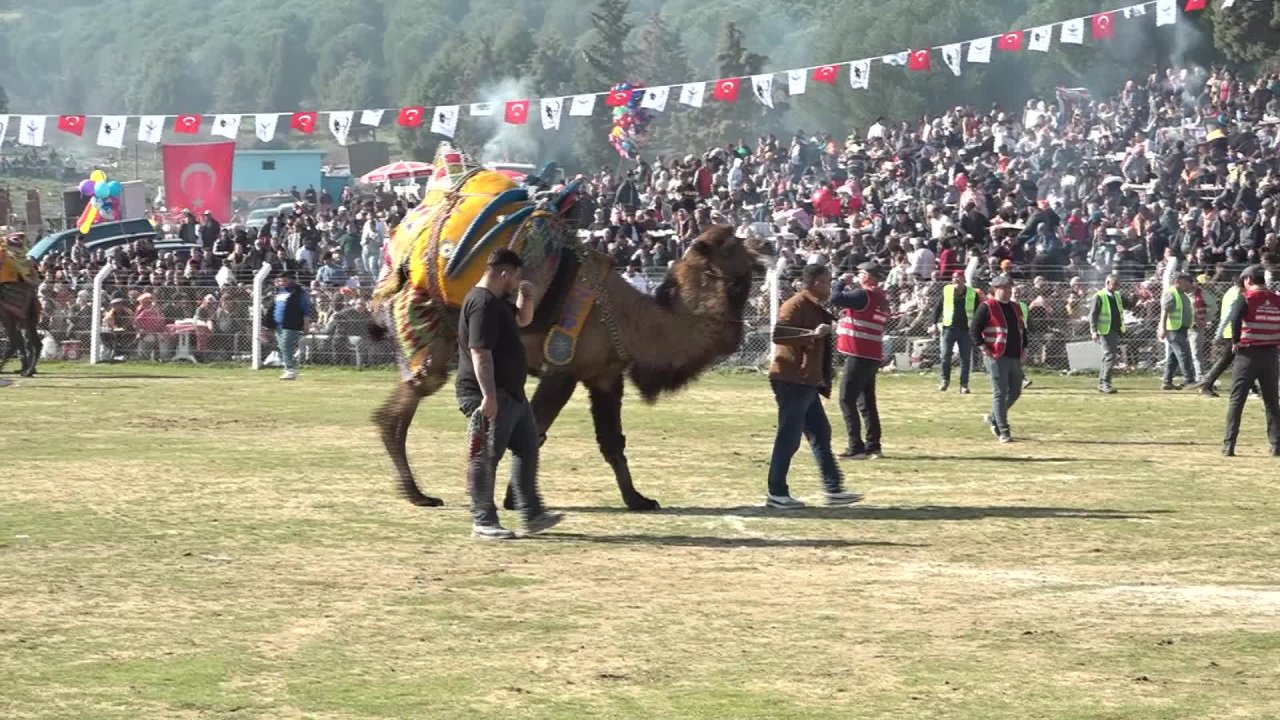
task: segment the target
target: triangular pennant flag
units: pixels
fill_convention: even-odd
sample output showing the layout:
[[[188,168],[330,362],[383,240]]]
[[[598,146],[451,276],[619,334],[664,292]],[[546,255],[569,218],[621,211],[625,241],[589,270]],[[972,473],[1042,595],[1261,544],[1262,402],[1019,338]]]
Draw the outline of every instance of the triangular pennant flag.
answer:
[[[470,116],[477,117],[491,117],[494,113],[494,103],[473,103],[470,105],[469,112]]]
[[[967,56],[967,62],[972,63],[990,63],[992,51],[992,39],[988,37],[971,41],[969,45],[969,50]]]
[[[354,119],[354,111],[336,111],[328,113],[328,126],[331,132],[340,145],[346,145],[351,125]]]
[[[740,78],[725,78],[717,81],[713,90],[713,98],[719,101],[729,103],[735,103],[738,98],[740,83]]]
[[[642,108],[649,109],[661,112],[665,110],[669,97],[669,92],[670,88],[666,86],[656,87],[646,88],[641,103]]]
[[[1126,19],[1132,19],[1138,17],[1146,16],[1146,10],[1145,3],[1127,7],[1123,9],[1123,13]]]
[[[823,65],[813,68],[812,75],[814,81],[831,85],[835,84],[838,74],[838,65]]]
[[[193,114],[185,114],[175,117],[174,132],[185,134],[197,134],[201,126],[203,119],[201,115]]]
[[[530,102],[527,100],[506,101],[504,113],[504,120],[507,124],[522,125],[527,122]]]
[[[886,55],[881,58],[883,63],[893,66],[905,66],[909,59],[909,54],[906,50],[895,54]]]
[[[962,74],[961,57],[961,47],[959,43],[941,46],[941,50],[944,61],[953,74],[958,77]]]
[[[699,108],[702,107],[705,91],[705,82],[685,83],[681,88],[680,103],[686,105]]]
[[[850,63],[850,84],[853,89],[867,89],[869,86],[869,78],[871,66],[870,60],[858,60]]]
[[[455,135],[459,113],[459,106],[455,105],[438,107],[434,110],[432,118],[431,131],[433,133],[451,138]]]
[[[19,144],[36,147],[43,146],[47,118],[44,116],[21,116],[20,120],[19,135],[18,140]]]
[[[400,108],[397,118],[397,124],[402,127],[420,127],[425,117],[425,108],[420,106]]]
[[[1184,7],[1184,12],[1203,11],[1206,7],[1206,0],[1187,0],[1187,1]]]
[[[211,134],[233,140],[235,140],[239,132],[241,121],[241,115],[237,114],[222,114],[214,116],[212,124]]]
[[[140,117],[137,141],[152,144],[159,144],[162,139],[165,121],[165,117],[158,115],[149,115]]]
[[[318,117],[317,111],[301,111],[292,113],[290,121],[290,127],[295,130],[304,134],[313,134]]]
[[[1091,20],[1091,33],[1094,40],[1103,40],[1112,38],[1114,35],[1114,14],[1110,12],[1106,12],[1094,16]]]
[[[804,94],[807,88],[807,81],[808,75],[806,70],[802,69],[787,70],[788,94],[793,96]]]
[[[1083,22],[1083,18],[1076,18],[1062,23],[1060,35],[1060,42],[1066,44],[1082,44],[1084,39]]]
[[[257,137],[261,142],[268,143],[273,140],[278,125],[279,115],[274,113],[270,114],[259,114],[255,116],[255,133]]]
[[[1030,29],[1030,39],[1028,45],[1028,49],[1032,51],[1043,52],[1048,52],[1050,49],[1052,33],[1052,25],[1046,25]]]
[[[596,95],[592,94],[576,95],[571,99],[569,113],[570,117],[586,117],[592,115],[596,101]]]
[[[78,136],[83,135],[86,118],[84,115],[60,115],[57,121],[57,129],[62,132]]]
[[[359,123],[362,125],[376,127],[380,125],[385,111],[382,109],[366,109],[361,112]]]
[[[1024,33],[1020,30],[1008,32],[998,37],[996,41],[996,48],[1002,51],[1011,52],[1017,52],[1022,50]]]
[[[97,145],[111,148],[122,149],[124,144],[124,132],[127,116],[103,116],[101,122],[97,139]]]
[[[6,115],[0,115],[0,147],[3,147],[5,140],[8,128],[10,116]]]
[[[1223,0],[1221,5],[1221,9],[1227,9],[1233,7],[1235,4],[1236,0]]]
[[[628,106],[632,99],[632,90],[612,90],[606,96],[606,106],[611,107],[624,107]]]
[[[931,70],[931,51],[927,49],[909,51],[907,66],[908,70],[920,72],[927,72]]]
[[[542,124],[543,130],[557,130],[560,128],[563,103],[564,98],[544,98],[540,100]]]
[[[1175,24],[1177,20],[1177,9],[1176,0],[1157,0],[1156,5],[1156,23],[1157,27]],[[1128,16],[1126,10],[1126,17]]]
[[[751,80],[754,94],[761,103],[770,108],[774,108],[773,93],[773,87],[774,75],[771,73],[752,76]]]

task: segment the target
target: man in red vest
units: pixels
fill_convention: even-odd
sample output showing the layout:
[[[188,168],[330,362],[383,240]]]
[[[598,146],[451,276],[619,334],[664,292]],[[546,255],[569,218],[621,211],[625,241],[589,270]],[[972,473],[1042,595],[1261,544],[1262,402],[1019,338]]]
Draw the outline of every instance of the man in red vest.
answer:
[[[977,308],[972,319],[971,332],[974,342],[982,348],[986,366],[991,378],[993,401],[992,413],[983,418],[1002,444],[1013,441],[1008,419],[1008,411],[1018,400],[1022,391],[1024,378],[1022,364],[1027,345],[1028,327],[1020,305],[1012,300],[1012,280],[1005,274],[994,278],[991,283],[993,297],[984,300]]]
[[[840,403],[848,435],[848,446],[841,458],[858,460],[882,458],[880,420],[876,400],[875,379],[884,359],[883,344],[884,326],[890,315],[887,296],[879,285],[884,273],[880,265],[873,261],[858,265],[858,287],[842,287],[830,297],[831,304],[841,310],[837,328],[836,350],[847,357],[840,387]],[[866,438],[864,443],[860,418],[866,425]]]
[[[1236,348],[1236,356],[1233,366],[1232,385],[1227,415],[1223,451],[1224,456],[1234,456],[1243,407],[1255,381],[1260,382],[1271,455],[1280,458],[1280,369],[1277,365],[1277,350],[1280,346],[1280,296],[1266,289],[1264,268],[1257,264],[1245,269],[1241,276],[1245,290],[1227,312]]]

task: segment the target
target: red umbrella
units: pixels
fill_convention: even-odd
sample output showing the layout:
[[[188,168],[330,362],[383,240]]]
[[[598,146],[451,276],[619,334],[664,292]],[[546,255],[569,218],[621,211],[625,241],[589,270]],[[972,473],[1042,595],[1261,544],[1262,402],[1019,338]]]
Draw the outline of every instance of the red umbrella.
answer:
[[[366,184],[375,184],[395,180],[429,177],[433,171],[433,166],[427,163],[412,161],[399,161],[380,167],[360,177],[359,182]]]

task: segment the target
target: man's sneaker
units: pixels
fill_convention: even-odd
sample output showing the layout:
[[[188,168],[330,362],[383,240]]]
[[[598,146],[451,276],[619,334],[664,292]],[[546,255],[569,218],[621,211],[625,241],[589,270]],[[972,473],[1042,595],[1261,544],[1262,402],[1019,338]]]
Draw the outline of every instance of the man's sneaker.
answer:
[[[969,387],[965,386],[961,386],[959,393],[963,395],[967,395],[971,393]]]
[[[837,459],[851,459],[856,455],[861,454],[851,449],[847,449],[836,455]]]
[[[1220,397],[1219,393],[1217,393],[1215,389],[1211,387],[1205,387],[1200,390],[1199,394],[1202,396],[1214,398]]]
[[[864,497],[862,494],[851,491],[835,491],[825,493],[826,504],[829,506],[841,506],[854,504],[861,501]]]
[[[949,388],[949,382],[941,382],[937,391],[942,392],[946,392]]]
[[[805,503],[788,496],[768,495],[765,505],[769,508],[783,510],[796,510],[805,508]]]
[[[1103,394],[1116,394],[1117,392],[1113,387],[1109,386],[1099,386],[1099,392]]]
[[[999,430],[993,418],[990,414],[983,415],[983,421],[990,429],[993,435],[999,436]]]
[[[1196,381],[1186,385],[1186,389],[1192,390],[1196,390],[1201,389],[1204,384],[1202,381]]]
[[[1163,384],[1161,387],[1161,391],[1169,392],[1170,391],[1178,391],[1182,389],[1182,386],[1177,385],[1173,384]]]
[[[841,459],[859,461],[868,459],[868,454],[864,451],[859,451],[842,454],[839,456]]]
[[[874,460],[883,459],[884,455],[882,450],[867,451],[866,458]]]
[[[283,381],[292,381],[297,379],[297,375],[296,372],[290,371],[286,371],[281,374],[279,379]]]
[[[524,534],[531,535],[543,532],[552,528],[559,524],[564,518],[563,513],[544,512],[539,515],[525,522]]]
[[[1033,384],[1033,380],[1030,378],[1024,378],[1022,384],[1022,388],[1025,389],[1030,388]]]
[[[999,434],[999,442],[1003,444],[1013,443],[1014,441],[1011,434]]]
[[[490,525],[474,524],[472,537],[477,539],[490,540],[507,540],[516,538],[515,533],[497,524]]]

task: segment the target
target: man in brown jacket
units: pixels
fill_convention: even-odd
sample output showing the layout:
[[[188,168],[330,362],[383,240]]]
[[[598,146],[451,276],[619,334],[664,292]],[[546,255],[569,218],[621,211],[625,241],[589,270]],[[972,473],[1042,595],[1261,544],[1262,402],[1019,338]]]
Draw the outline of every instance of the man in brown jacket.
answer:
[[[803,269],[801,291],[781,305],[773,332],[774,356],[769,372],[772,389],[778,405],[778,429],[769,469],[767,507],[786,510],[804,508],[804,503],[790,497],[787,478],[792,458],[799,447],[802,434],[807,439],[820,469],[827,505],[848,505],[860,501],[863,495],[843,490],[843,476],[832,453],[831,428],[821,400],[831,393],[832,363],[830,339],[834,317],[823,307],[831,296],[832,278],[826,266],[810,265]]]

